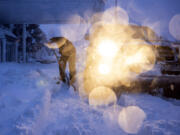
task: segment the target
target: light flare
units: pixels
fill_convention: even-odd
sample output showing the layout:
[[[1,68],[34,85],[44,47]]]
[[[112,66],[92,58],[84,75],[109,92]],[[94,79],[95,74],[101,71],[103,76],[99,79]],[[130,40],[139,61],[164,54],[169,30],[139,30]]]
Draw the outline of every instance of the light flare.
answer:
[[[110,104],[115,104],[117,100],[116,96],[113,90],[107,87],[100,86],[100,87],[95,88],[90,92],[89,97],[89,103],[90,105],[95,107],[100,106],[106,106]]]
[[[108,57],[112,58],[117,54],[118,48],[116,44],[116,43],[111,40],[105,39],[106,40],[102,40],[99,45],[98,47],[98,51],[99,53],[102,57]]]
[[[180,14],[176,14],[178,15],[173,16],[170,22],[169,23],[169,31],[172,36],[177,40],[180,40],[180,26],[179,28],[180,24]]]
[[[118,121],[119,125],[123,130],[125,132],[129,134],[137,134],[143,124],[144,119],[145,121],[146,116],[145,112],[140,108],[137,106],[129,106],[124,108],[119,112]]]
[[[138,53],[132,56],[127,57],[126,61],[127,65],[138,64],[142,63],[143,61],[143,55],[140,53]]]
[[[114,87],[121,85],[129,87],[131,86],[131,82],[140,74],[144,72],[148,71],[152,69],[155,63],[155,54],[152,47],[142,39],[137,39],[133,38],[133,34],[137,32],[132,27],[123,25],[115,24],[102,25],[93,27],[92,33],[90,39],[90,45],[87,50],[88,52],[86,66],[87,67],[84,73],[85,79],[86,77],[84,87],[88,95],[92,90],[92,88],[99,86],[105,86]],[[91,67],[98,67],[96,68],[89,68]]]
[[[99,73],[103,75],[107,75],[110,71],[109,65],[105,64],[100,64],[98,68]]]

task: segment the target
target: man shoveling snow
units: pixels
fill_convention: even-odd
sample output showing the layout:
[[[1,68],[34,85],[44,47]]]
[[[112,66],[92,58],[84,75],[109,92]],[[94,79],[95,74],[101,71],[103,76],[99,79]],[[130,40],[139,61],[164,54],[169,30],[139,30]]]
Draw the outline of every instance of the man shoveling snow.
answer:
[[[55,53],[57,60],[58,58],[59,70],[60,76],[60,80],[69,85],[73,86],[73,87],[76,92],[76,89],[74,85],[74,83],[76,79],[76,50],[74,46],[71,41],[70,41],[64,37],[54,37],[52,38],[51,38],[49,42],[48,41],[47,46],[54,49],[54,48],[58,48],[59,49],[59,53],[61,56],[59,59],[56,54],[57,53]],[[69,67],[69,78],[66,74],[65,71],[67,63],[68,63]],[[58,83],[60,83],[59,81]]]

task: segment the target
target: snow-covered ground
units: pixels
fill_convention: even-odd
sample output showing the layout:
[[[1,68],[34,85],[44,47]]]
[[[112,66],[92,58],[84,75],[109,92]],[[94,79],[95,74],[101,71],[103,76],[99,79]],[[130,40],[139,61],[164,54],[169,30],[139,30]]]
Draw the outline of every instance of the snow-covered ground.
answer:
[[[117,105],[99,108],[93,108],[89,106],[87,100],[78,96],[78,94],[73,92],[71,87],[68,91],[66,85],[56,85],[55,81],[53,78],[58,76],[58,69],[57,64],[47,64],[31,63],[27,64],[8,63],[4,64],[0,64],[0,135],[117,135],[125,135],[133,132],[139,135],[179,135],[180,131],[180,105],[178,100],[174,104],[174,100],[167,101],[160,98],[144,94],[123,94],[118,101]],[[41,74],[42,71],[45,74]]]

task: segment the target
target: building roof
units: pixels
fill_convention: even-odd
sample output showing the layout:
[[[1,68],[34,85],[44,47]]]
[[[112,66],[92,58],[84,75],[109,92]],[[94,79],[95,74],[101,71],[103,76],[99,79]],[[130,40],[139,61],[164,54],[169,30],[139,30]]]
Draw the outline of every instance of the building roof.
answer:
[[[1,0],[0,3],[0,23],[9,24],[11,23],[16,24],[28,23],[29,24],[41,24],[70,23],[69,19],[72,15],[77,14],[83,17],[86,12],[90,13],[88,14],[92,14],[95,12],[102,11],[104,8],[104,0],[17,0],[19,1],[11,0]]]

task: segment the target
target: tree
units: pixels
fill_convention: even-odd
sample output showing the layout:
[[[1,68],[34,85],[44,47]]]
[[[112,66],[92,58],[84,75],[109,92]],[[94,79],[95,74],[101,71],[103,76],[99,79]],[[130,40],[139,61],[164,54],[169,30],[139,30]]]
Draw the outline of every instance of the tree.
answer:
[[[27,57],[30,58],[28,57],[33,57],[33,54],[40,50],[44,45],[44,44],[47,40],[45,35],[41,29],[40,29],[38,24],[27,24],[26,27],[27,36],[26,41],[26,45]],[[17,40],[18,39],[20,44],[19,48],[19,52],[22,52],[22,34],[23,28],[22,24],[15,24],[13,29],[13,33],[17,36]],[[21,54],[22,56],[22,53]]]

